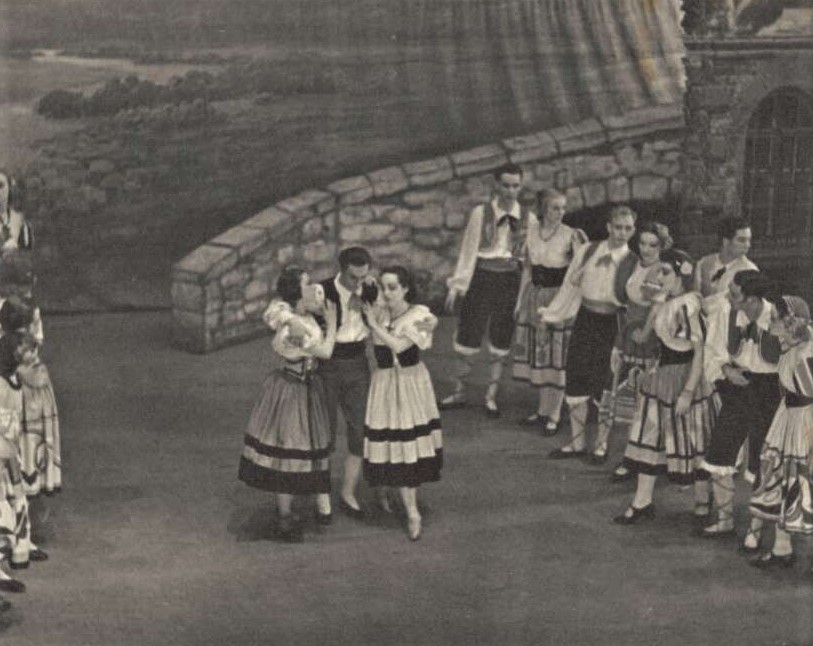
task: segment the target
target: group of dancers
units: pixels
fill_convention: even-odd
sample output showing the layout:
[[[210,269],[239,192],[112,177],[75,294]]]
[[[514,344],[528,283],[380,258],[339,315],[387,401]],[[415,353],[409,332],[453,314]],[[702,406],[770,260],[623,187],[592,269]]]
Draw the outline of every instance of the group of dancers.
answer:
[[[303,268],[288,265],[277,281],[277,297],[264,312],[264,320],[275,333],[272,345],[282,364],[266,379],[247,426],[238,477],[251,486],[275,493],[279,521],[277,532],[287,542],[303,541],[303,519],[291,509],[294,494],[315,494],[315,519],[321,526],[332,523],[330,457],[334,449],[339,408],[344,416],[348,449],[338,507],[354,519],[363,519],[366,512],[355,495],[361,476],[377,490],[380,509],[390,515],[403,508],[407,535],[413,542],[421,537],[422,519],[417,501],[417,488],[424,483],[439,480],[443,461],[442,432],[432,381],[419,353],[430,347],[437,320],[426,306],[417,304],[414,277],[401,265],[381,268],[378,281],[371,274],[372,257],[363,247],[350,247],[339,253],[339,275],[315,284]],[[371,336],[376,366],[371,375],[367,356],[367,341]],[[400,498],[393,500],[391,491],[397,490]]]
[[[752,234],[748,222],[732,217],[719,221],[720,250],[695,262],[688,253],[675,248],[667,226],[657,222],[640,222],[631,207],[620,205],[609,210],[606,240],[590,242],[584,232],[565,224],[566,196],[552,189],[539,192],[534,209],[520,203],[524,175],[521,167],[509,164],[495,171],[495,197],[473,209],[466,225],[455,271],[448,281],[447,309],[459,312],[454,348],[453,391],[437,402],[419,352],[430,347],[437,320],[426,307],[417,305],[413,278],[404,266],[382,268],[377,281],[371,277],[372,257],[360,246],[342,251],[338,276],[314,285],[303,268],[287,267],[279,278],[278,296],[264,313],[283,365],[268,378],[250,419],[240,464],[240,478],[250,485],[276,493],[283,539],[302,541],[302,522],[290,511],[293,494],[316,494],[316,519],[325,524],[331,522],[329,456],[334,446],[338,407],[346,420],[348,449],[338,506],[359,519],[365,514],[355,495],[361,475],[377,490],[380,508],[392,512],[388,488],[399,489],[409,538],[417,541],[422,529],[415,491],[421,483],[438,480],[443,460],[440,411],[468,405],[473,364],[486,340],[488,376],[482,411],[489,418],[501,417],[500,387],[510,359],[514,378],[530,382],[539,392],[537,409],[519,422],[551,437],[557,433],[567,410],[571,438],[549,456],[556,460],[582,458],[593,464],[605,463],[620,390],[626,388],[636,395],[624,458],[611,475],[614,482],[637,478],[634,500],[614,521],[632,526],[654,518],[653,492],[658,474],[694,489],[694,514],[700,522],[698,534],[709,539],[734,534],[734,476],[744,461],[746,478],[753,484],[750,525],[740,547],[757,567],[790,566],[794,560],[789,533],[813,533],[811,462],[813,455],[813,333],[808,305],[799,296],[775,294],[772,282],[747,258]],[[776,524],[771,548],[761,545],[764,521]],[[372,336],[376,367],[370,378],[366,352],[366,339]],[[587,435],[596,426],[590,449]]]
[[[37,531],[36,521],[46,519],[47,505],[42,497],[58,492],[62,486],[60,432],[57,406],[49,373],[40,356],[44,338],[42,317],[33,295],[35,279],[31,257],[32,237],[30,227],[20,212],[14,208],[14,181],[8,173],[0,170],[0,592],[23,593],[26,588],[24,583],[11,575],[9,571],[27,568],[29,563],[48,560],[48,554],[34,542]],[[8,610],[12,604],[0,595],[0,612]],[[30,513],[35,507],[39,513]]]

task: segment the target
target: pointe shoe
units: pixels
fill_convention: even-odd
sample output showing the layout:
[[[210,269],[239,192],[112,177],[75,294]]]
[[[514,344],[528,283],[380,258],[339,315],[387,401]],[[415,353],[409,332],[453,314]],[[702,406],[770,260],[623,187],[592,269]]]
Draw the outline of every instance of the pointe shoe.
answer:
[[[613,521],[618,524],[625,525],[631,525],[643,520],[651,520],[655,518],[655,508],[653,503],[651,503],[642,508],[637,508],[631,505],[628,508],[626,512],[618,516],[614,517]]]
[[[421,528],[422,521],[421,516],[417,518],[408,518],[407,525],[407,534],[410,541],[417,541],[420,539],[422,527]]]
[[[363,509],[353,507],[340,496],[339,499],[339,509],[346,515],[351,518],[355,520],[364,520],[365,516],[365,513]]]
[[[456,392],[442,399],[438,403],[439,410],[450,410],[462,408],[467,405],[466,396],[461,392]]]
[[[538,428],[543,429],[546,422],[546,418],[538,413],[534,413],[526,417],[522,418],[517,421],[518,425],[525,427]]]
[[[35,548],[29,552],[29,560],[32,562],[41,562],[49,560],[49,555],[43,550],[39,548]]]
[[[490,419],[495,419],[500,418],[501,412],[498,407],[495,400],[491,399],[486,399],[484,403],[484,408],[485,416]]]
[[[559,427],[559,422],[554,420],[548,419],[544,426],[542,431],[542,435],[546,437],[550,437],[554,436],[558,433]]]
[[[315,516],[317,524],[324,526],[332,525],[333,518],[332,513],[328,512],[327,513],[323,513],[317,510]]]
[[[603,445],[598,447],[589,455],[588,460],[591,464],[595,466],[600,466],[607,462],[608,457],[607,450],[607,446]]]
[[[581,458],[586,456],[588,452],[584,449],[574,450],[571,446],[568,445],[552,451],[548,454],[549,459],[559,460],[575,458]]]
[[[711,525],[704,527],[699,534],[702,538],[713,539],[722,538],[731,536],[735,533],[733,522],[729,523],[718,521]]]

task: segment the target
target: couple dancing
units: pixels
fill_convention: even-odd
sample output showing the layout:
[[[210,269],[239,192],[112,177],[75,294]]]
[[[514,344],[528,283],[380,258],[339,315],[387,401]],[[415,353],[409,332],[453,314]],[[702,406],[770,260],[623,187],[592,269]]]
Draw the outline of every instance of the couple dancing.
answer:
[[[266,379],[249,420],[239,467],[239,478],[250,486],[276,493],[280,538],[294,543],[303,540],[302,521],[291,511],[294,494],[315,495],[317,522],[326,526],[332,522],[330,460],[334,447],[339,408],[345,420],[348,446],[339,498],[339,509],[354,519],[364,519],[365,513],[355,494],[362,475],[376,489],[381,510],[392,513],[388,490],[397,487],[407,516],[407,534],[412,541],[421,536],[421,518],[417,503],[417,486],[439,480],[443,457],[440,421],[429,373],[420,359],[420,351],[430,348],[437,320],[425,306],[415,304],[416,290],[412,274],[400,265],[382,269],[378,283],[371,275],[372,257],[363,247],[350,247],[339,253],[340,274],[320,283],[312,283],[305,269],[289,265],[282,272],[277,283],[277,295],[262,317],[274,332],[273,347],[282,360],[281,366]],[[371,376],[366,350],[368,338],[372,336],[376,367]]]

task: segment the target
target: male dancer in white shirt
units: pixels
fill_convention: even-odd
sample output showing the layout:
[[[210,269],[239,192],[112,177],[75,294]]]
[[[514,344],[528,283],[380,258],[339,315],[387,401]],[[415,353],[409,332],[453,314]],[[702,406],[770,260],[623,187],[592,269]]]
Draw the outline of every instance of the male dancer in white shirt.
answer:
[[[723,303],[727,299],[729,286],[737,272],[745,270],[757,270],[758,268],[746,255],[750,249],[752,237],[750,226],[746,220],[736,217],[728,217],[720,220],[718,224],[718,234],[720,241],[720,250],[715,253],[705,256],[698,261],[695,272],[695,290],[700,292],[704,299],[704,312],[711,313],[715,306]]]
[[[552,459],[561,459],[587,456],[585,430],[590,398],[597,406],[605,389],[609,389],[611,378],[610,361],[618,329],[618,311],[626,300],[625,286],[638,260],[630,251],[628,244],[634,233],[637,216],[628,206],[617,206],[610,212],[607,224],[609,235],[607,240],[588,244],[578,250],[565,278],[576,291],[581,300],[569,343],[565,372],[566,377],[565,400],[570,409],[571,442],[549,454]],[[561,289],[548,307],[539,309],[542,327],[548,323],[560,323],[573,316],[574,289]]]
[[[458,297],[462,300],[454,346],[456,357],[454,392],[439,402],[442,410],[466,405],[466,382],[473,367],[474,358],[480,351],[483,338],[488,332],[489,346],[489,381],[485,398],[485,414],[493,419],[501,415],[497,403],[498,389],[506,358],[510,351],[515,325],[514,312],[519,292],[521,272],[521,261],[527,226],[527,213],[517,200],[522,188],[523,172],[519,166],[510,164],[495,170],[496,197],[487,203],[476,206],[471,213],[464,234],[455,272],[447,282],[449,289],[445,307],[452,312]]]
[[[705,538],[734,533],[734,476],[738,454],[747,438],[749,447],[747,479],[752,482],[759,471],[760,451],[781,397],[777,371],[777,365],[781,351],[779,339],[769,332],[774,307],[766,299],[773,287],[769,280],[757,270],[746,270],[735,273],[730,282],[728,299],[715,309],[709,318],[704,357],[704,369],[708,380],[714,383],[721,400],[721,406],[706,454],[703,467],[712,475],[712,489],[718,519],[702,531]]]
[[[338,275],[322,282],[326,298],[337,305],[337,328],[336,341],[331,358],[320,363],[319,372],[324,380],[331,425],[335,434],[340,407],[346,424],[348,454],[345,461],[341,493],[339,499],[339,509],[351,517],[358,519],[364,518],[364,513],[356,497],[356,488],[360,480],[362,467],[364,427],[367,397],[370,384],[370,372],[366,352],[366,341],[370,333],[362,313],[362,302],[375,302],[378,292],[375,281],[370,275],[372,259],[368,251],[362,247],[350,247],[340,251],[339,258],[340,271]]]

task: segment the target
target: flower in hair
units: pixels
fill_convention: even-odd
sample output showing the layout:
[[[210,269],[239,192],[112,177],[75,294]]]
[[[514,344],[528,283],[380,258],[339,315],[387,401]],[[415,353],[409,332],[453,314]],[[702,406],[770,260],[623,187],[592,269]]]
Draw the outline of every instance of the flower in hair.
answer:
[[[688,276],[692,274],[693,270],[693,267],[691,263],[687,261],[683,261],[679,267],[680,274],[684,276]]]

